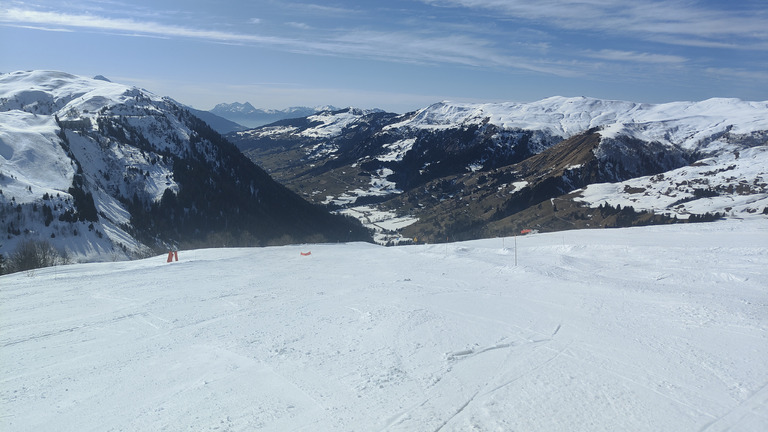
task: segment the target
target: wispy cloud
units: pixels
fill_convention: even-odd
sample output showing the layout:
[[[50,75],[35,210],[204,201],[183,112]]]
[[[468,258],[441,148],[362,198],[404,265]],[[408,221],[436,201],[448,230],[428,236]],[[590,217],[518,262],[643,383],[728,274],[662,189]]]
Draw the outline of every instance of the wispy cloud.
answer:
[[[213,30],[205,30],[180,26],[164,24],[150,21],[140,21],[129,19],[111,18],[87,14],[70,14],[13,8],[11,9],[0,10],[0,23],[25,24],[31,24],[45,26],[59,26],[65,28],[76,28],[110,32],[125,32],[129,34],[141,33],[156,36],[196,38],[224,42],[247,42],[277,44],[286,43],[290,41],[279,38],[240,34]]]
[[[709,75],[721,78],[726,78],[753,81],[768,82],[768,72],[761,70],[750,70],[730,68],[708,68],[704,71]]]
[[[451,64],[475,67],[509,67],[566,76],[571,73],[568,68],[545,62],[537,62],[509,55],[498,49],[488,40],[463,34],[430,34],[418,31],[405,31],[341,30],[337,29],[324,35],[314,34],[311,39],[300,39],[296,34],[291,37],[273,36],[202,29],[133,19],[115,18],[89,14],[72,14],[16,8],[0,10],[0,24],[21,25],[78,29],[130,36],[142,35],[156,37],[179,38],[191,38],[221,43],[258,45],[302,54],[344,56],[410,63],[433,64]],[[305,29],[310,27],[303,23],[287,23],[292,26]]]
[[[180,20],[170,20],[168,11],[156,17],[145,14],[114,17],[104,11],[96,13],[67,13],[22,6],[0,9],[0,25],[19,26],[54,31],[83,31],[162,38],[186,38],[218,43],[252,46],[308,55],[333,56],[415,64],[447,64],[475,68],[522,71],[565,77],[601,74],[604,70],[595,68],[594,59],[612,63],[610,67],[621,68],[630,65],[657,65],[656,69],[684,67],[697,62],[685,56],[653,51],[649,44],[621,47],[562,47],[547,28],[525,28],[494,26],[479,29],[474,19],[445,21],[425,19],[410,21],[405,13],[379,27],[368,17],[364,20],[352,19],[312,21],[313,15],[363,14],[360,10],[307,3],[292,3],[290,7],[312,12],[296,21],[285,22],[285,26],[313,32],[276,30],[276,26],[249,26],[244,24],[263,24],[262,18],[240,18],[241,27],[230,25],[205,28]],[[694,11],[673,0],[661,3],[638,0],[643,7],[628,5],[618,0],[542,0],[535,2],[516,0],[421,0],[431,5],[446,7],[467,7],[496,13],[500,20],[523,19],[552,22],[564,28],[586,27],[618,32],[625,30],[643,34],[646,41],[656,38],[666,39],[665,43],[682,44],[726,44],[732,41],[709,39],[713,35],[736,32],[719,21],[716,26],[712,11]],[[725,20],[744,19],[742,31],[751,33],[753,43],[768,31],[756,29],[753,22],[742,16],[725,14]],[[696,23],[713,25],[709,30],[696,29]]]
[[[54,32],[72,32],[72,30],[58,27],[48,27],[28,25],[19,25],[9,24],[9,26],[19,28],[29,29],[36,30]]]
[[[532,21],[563,29],[604,32],[644,39],[654,39],[663,43],[690,45],[694,43],[736,47],[743,49],[763,50],[768,48],[768,14],[763,10],[744,12],[734,9],[716,9],[697,2],[669,0],[637,0],[630,2],[619,0],[541,0],[533,2],[525,0],[421,0],[428,5],[447,7],[460,7],[497,12],[508,18]],[[739,45],[730,45],[733,38],[739,38]]]
[[[311,28],[308,24],[299,22],[287,22],[286,25],[287,25],[294,28],[302,30],[307,30]]]
[[[583,53],[586,57],[604,60],[627,62],[645,63],[662,64],[681,64],[687,62],[687,58],[679,56],[630,51],[604,49],[599,51],[587,51]]]
[[[418,64],[452,64],[480,68],[510,68],[519,70],[532,71],[561,76],[574,76],[574,70],[566,64],[542,60],[534,60],[509,54],[498,49],[488,40],[467,35],[426,35],[414,32],[390,32],[363,30],[354,30],[345,32],[333,38],[320,41],[307,41],[304,49],[312,53],[334,54]]]
[[[292,6],[316,12],[324,14],[339,15],[344,15],[357,14],[359,11],[352,9],[348,8],[336,7],[319,4],[305,3],[300,3]]]

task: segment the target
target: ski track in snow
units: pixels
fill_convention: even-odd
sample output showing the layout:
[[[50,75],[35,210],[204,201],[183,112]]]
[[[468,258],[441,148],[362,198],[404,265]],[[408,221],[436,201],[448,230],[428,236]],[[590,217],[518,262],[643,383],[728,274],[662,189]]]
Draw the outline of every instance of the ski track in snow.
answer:
[[[309,245],[263,248],[180,251],[180,261],[167,264],[164,256],[130,262],[80,264],[0,277],[0,402],[0,430],[143,430],[299,430],[462,431],[466,430],[679,431],[767,430],[768,418],[768,224],[761,220],[624,229],[576,231],[518,237],[516,267],[509,239],[387,248],[365,244]]]

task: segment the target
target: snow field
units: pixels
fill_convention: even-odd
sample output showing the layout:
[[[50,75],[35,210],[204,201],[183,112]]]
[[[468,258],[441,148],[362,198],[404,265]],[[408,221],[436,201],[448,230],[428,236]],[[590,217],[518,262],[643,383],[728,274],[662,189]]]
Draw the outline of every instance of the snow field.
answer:
[[[59,145],[55,130],[55,121],[50,117],[15,111],[10,112],[0,112],[0,187],[5,195],[14,197],[17,203],[28,203],[40,198],[44,193],[54,194],[71,186],[75,171],[66,155]],[[35,166],[39,169],[26,170],[30,166]],[[27,187],[33,187],[33,192],[28,191]],[[45,167],[44,171],[38,167]]]
[[[768,146],[757,146],[737,152],[703,160],[696,166],[686,166],[657,175],[640,177],[617,183],[598,183],[589,185],[581,190],[581,198],[575,199],[595,208],[602,204],[619,205],[623,207],[631,206],[637,210],[651,211],[670,216],[686,219],[692,214],[699,214],[721,212],[730,217],[739,218],[766,218],[762,211],[768,207],[768,190],[765,185],[768,174]],[[696,199],[694,192],[698,189],[714,189],[719,191],[717,195]],[[738,189],[747,188],[747,193]]]
[[[457,243],[386,248],[367,244],[310,245],[264,248],[179,251],[180,262],[166,264],[164,256],[130,262],[80,264],[0,277],[0,345],[2,349],[0,430],[337,430],[648,430],[766,430],[768,422],[768,224],[762,220],[592,231],[576,231]]]

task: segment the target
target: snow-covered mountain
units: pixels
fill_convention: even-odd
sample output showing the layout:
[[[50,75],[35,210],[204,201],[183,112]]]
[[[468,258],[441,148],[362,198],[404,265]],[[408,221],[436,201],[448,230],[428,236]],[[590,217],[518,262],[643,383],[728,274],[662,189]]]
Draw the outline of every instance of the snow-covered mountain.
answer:
[[[290,107],[282,110],[270,109],[257,109],[248,102],[243,103],[236,102],[232,103],[219,103],[209,112],[234,122],[240,124],[250,127],[256,127],[272,123],[283,119],[298,118],[312,115],[319,112],[326,111],[334,111],[338,109],[332,106],[304,107]]]
[[[229,139],[284,183],[320,202],[329,202],[344,206],[367,204],[412,191],[430,189],[438,202],[472,193],[461,186],[436,191],[435,184],[463,184],[473,176],[477,177],[490,174],[505,178],[502,183],[485,185],[494,188],[515,183],[531,183],[531,175],[543,181],[549,171],[541,165],[535,173],[518,165],[541,153],[556,154],[563,168],[556,188],[549,184],[547,194],[532,194],[525,203],[534,204],[594,183],[622,181],[674,171],[692,164],[710,164],[733,158],[736,172],[744,170],[747,177],[729,176],[754,185],[749,192],[753,197],[743,212],[732,206],[710,207],[735,217],[762,212],[766,204],[765,170],[760,156],[768,142],[768,102],[750,102],[733,99],[713,99],[697,102],[676,102],[656,105],[588,98],[553,97],[531,103],[470,104],[443,102],[401,116],[386,113],[340,112],[322,119],[308,117],[229,135]],[[557,146],[569,139],[591,133],[599,136],[587,152],[557,150]],[[387,207],[400,217],[405,216],[402,202],[376,206],[377,212]],[[716,189],[722,194],[746,193],[746,189],[724,184]],[[418,218],[429,212],[421,202],[405,210]],[[662,210],[685,218],[693,206]],[[647,189],[646,203],[638,208],[655,209],[651,189]],[[733,157],[749,148],[754,158]],[[511,197],[525,189],[521,187],[506,196]],[[571,153],[579,156],[569,163]],[[506,206],[502,201],[493,206]]]
[[[311,205],[274,181],[207,125],[173,100],[134,87],[52,71],[31,71],[0,75],[0,226],[4,236],[0,241],[0,254],[11,253],[20,241],[31,238],[48,240],[77,259],[113,259],[145,254],[152,248],[178,244],[214,245],[277,242],[314,238],[339,239],[362,234],[359,230]]]

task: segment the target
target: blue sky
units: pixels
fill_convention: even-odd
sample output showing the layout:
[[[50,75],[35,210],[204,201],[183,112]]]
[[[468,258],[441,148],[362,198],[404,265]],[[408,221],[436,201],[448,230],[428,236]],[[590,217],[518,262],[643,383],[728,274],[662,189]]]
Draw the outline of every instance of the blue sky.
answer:
[[[481,102],[532,101],[551,96],[587,96],[655,103],[679,100],[701,100],[713,97],[735,97],[747,100],[768,100],[768,0],[660,0],[504,0],[324,1],[130,0],[0,0],[0,72],[33,69],[55,69],[86,76],[103,75],[114,81],[139,86],[203,110],[221,102],[248,101],[261,108],[322,105],[376,107],[397,112],[413,110],[441,100]]]

